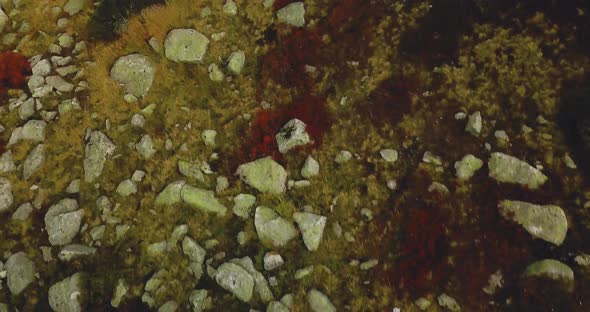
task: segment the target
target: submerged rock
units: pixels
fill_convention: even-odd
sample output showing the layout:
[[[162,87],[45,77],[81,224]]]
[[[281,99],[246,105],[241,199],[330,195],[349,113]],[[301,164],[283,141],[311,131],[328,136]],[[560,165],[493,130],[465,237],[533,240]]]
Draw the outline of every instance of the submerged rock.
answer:
[[[273,210],[267,207],[261,206],[256,208],[254,223],[259,238],[263,244],[269,245],[275,247],[280,247],[286,245],[289,241],[297,236],[298,232],[296,228],[288,221],[280,216]]]
[[[69,244],[79,231],[82,219],[84,213],[82,209],[78,209],[78,204],[75,200],[66,198],[49,207],[44,219],[45,223],[45,228],[49,237],[49,242],[53,245],[64,245]]]
[[[556,245],[561,245],[565,239],[568,227],[567,219],[563,209],[558,206],[552,205],[537,205],[530,203],[519,201],[503,200],[498,205],[500,212],[506,219],[513,221],[521,225],[533,236],[539,238]]]
[[[59,312],[82,312],[84,307],[82,302],[84,297],[83,280],[82,274],[78,272],[67,278],[53,285],[49,288],[48,295],[49,304],[54,311]]]
[[[548,179],[542,172],[523,161],[515,157],[501,153],[497,152],[491,154],[488,164],[490,177],[500,182],[520,184],[529,188],[530,189],[536,189],[543,185]]]
[[[165,56],[169,59],[176,62],[185,62],[192,63],[202,61],[208,48],[209,40],[206,36],[194,29],[173,29],[168,34],[165,40],[164,46],[165,50]]]
[[[131,55],[123,56],[116,60],[110,71],[110,77],[125,86],[125,92],[133,95],[137,97],[141,97],[147,94],[153,82],[155,75],[155,67],[147,56],[139,54],[129,54]]]
[[[240,165],[237,170],[236,173],[244,182],[262,192],[276,193],[276,194],[284,192],[286,187],[287,172],[281,165],[276,162],[270,157],[261,158],[251,162]]]
[[[88,142],[85,148],[84,170],[85,178],[85,182],[90,183],[95,181],[101,174],[107,158],[113,155],[116,147],[106,135],[99,131],[94,131],[90,134]]]
[[[298,212],[293,214],[293,219],[297,224],[302,234],[303,240],[306,246],[309,251],[314,251],[318,248],[322,238],[324,229],[326,224],[326,217],[317,215],[311,213],[303,212],[304,213]]]
[[[254,278],[242,267],[233,263],[225,263],[218,267],[215,276],[215,280],[220,286],[234,294],[240,301],[248,302],[252,299],[254,287]]]
[[[5,266],[7,279],[7,284],[10,291],[13,295],[18,295],[28,287],[35,279],[35,266],[34,262],[30,260],[24,252],[19,252],[10,256],[6,262]]]

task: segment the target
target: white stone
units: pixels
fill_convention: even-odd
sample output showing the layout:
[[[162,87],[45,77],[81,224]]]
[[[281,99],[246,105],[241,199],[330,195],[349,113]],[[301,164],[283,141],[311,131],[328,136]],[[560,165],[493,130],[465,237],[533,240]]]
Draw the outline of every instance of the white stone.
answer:
[[[90,134],[88,142],[85,148],[84,170],[85,178],[85,182],[90,183],[95,181],[101,174],[107,158],[113,155],[116,147],[108,137],[99,131],[94,131]]]
[[[214,147],[216,142],[215,140],[217,135],[217,131],[208,129],[206,130],[204,130],[201,134],[201,138],[203,142],[204,142],[206,146]]]
[[[42,59],[36,64],[32,67],[32,71],[33,75],[42,76],[40,77],[45,77],[49,75],[51,71],[51,65],[50,61],[46,59]]]
[[[337,310],[336,308],[325,294],[321,292],[316,289],[311,289],[307,294],[307,301],[310,307],[313,312],[336,312]]]
[[[126,93],[132,94],[137,97],[142,97],[147,94],[152,85],[155,75],[155,68],[151,61],[147,56],[139,54],[131,54],[119,58],[115,62],[110,71],[110,77],[114,80],[124,85]]]
[[[238,265],[233,263],[224,263],[216,270],[215,279],[220,286],[234,294],[240,301],[248,302],[252,299],[254,287],[254,279],[245,269]]]
[[[7,284],[12,295],[18,295],[28,287],[35,279],[35,266],[34,262],[30,260],[24,252],[19,252],[10,256],[6,262],[5,266],[7,279]]]
[[[383,149],[379,152],[381,156],[386,162],[393,162],[397,161],[398,157],[398,153],[396,150],[392,149]]]
[[[45,223],[45,228],[49,237],[49,242],[53,245],[65,245],[70,243],[79,231],[82,219],[84,213],[82,209],[78,209],[78,205],[75,200],[66,198],[55,204],[49,207],[44,219]]]
[[[305,8],[303,2],[293,2],[282,8],[278,10],[276,14],[279,21],[285,23],[289,24],[296,27],[303,27],[305,24]]]
[[[267,207],[260,206],[256,208],[255,215],[254,224],[259,238],[263,244],[274,247],[281,247],[286,245],[291,240],[297,236],[298,232],[291,222],[286,220],[273,210]]]
[[[467,180],[471,178],[475,173],[478,170],[483,166],[483,161],[476,157],[470,154],[463,157],[460,161],[455,162],[454,167],[456,170],[456,176],[461,180]]]
[[[150,135],[146,134],[146,135],[142,136],[136,147],[137,150],[142,157],[142,158],[147,159],[151,158],[155,153],[156,151],[153,146],[153,141]]]
[[[478,137],[480,135],[482,128],[482,119],[481,114],[479,111],[470,115],[467,122],[465,129],[465,131],[466,131],[474,136]]]
[[[205,56],[209,42],[209,40],[206,36],[194,29],[173,29],[168,34],[165,40],[164,46],[165,50],[165,56],[169,59],[176,62],[187,62],[191,63],[200,62]]]
[[[305,131],[306,125],[302,120],[296,119],[292,119],[285,124],[276,135],[276,139],[279,151],[279,152],[284,154],[290,150],[299,146],[307,145],[311,140],[310,135]]]
[[[279,253],[275,252],[267,252],[264,257],[264,266],[265,270],[270,271],[275,269],[278,268],[284,264],[284,261],[282,257]]]
[[[74,15],[78,13],[83,9],[86,4],[86,0],[69,0],[64,6],[64,12],[68,13],[70,16]]]
[[[543,185],[547,180],[548,178],[539,170],[525,162],[515,157],[502,153],[496,152],[491,154],[491,157],[488,162],[489,172],[489,176],[500,182],[507,183],[513,183],[520,184],[529,188],[530,189],[536,189]]]
[[[45,160],[45,151],[46,149],[44,144],[39,144],[30,151],[23,164],[23,176],[25,180],[29,179],[34,173],[40,169]]]
[[[227,67],[230,72],[236,75],[238,75],[241,73],[245,63],[245,55],[244,51],[239,50],[241,51],[236,51],[230,54],[227,61]]]
[[[277,163],[270,157],[264,157],[251,162],[240,165],[237,170],[236,173],[244,182],[262,192],[266,192],[278,194],[285,192],[285,183],[287,179],[287,172],[281,165]]]
[[[312,213],[304,212],[297,212],[293,214],[293,219],[297,224],[302,234],[303,240],[306,246],[309,251],[314,251],[318,248],[322,238],[327,219],[326,217],[317,215]]]

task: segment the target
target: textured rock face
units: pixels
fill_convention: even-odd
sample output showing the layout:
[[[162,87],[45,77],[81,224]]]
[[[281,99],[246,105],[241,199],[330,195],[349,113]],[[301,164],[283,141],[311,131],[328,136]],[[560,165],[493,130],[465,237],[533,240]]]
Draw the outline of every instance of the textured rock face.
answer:
[[[254,279],[245,269],[238,265],[233,263],[223,263],[217,270],[215,277],[215,279],[220,286],[234,294],[239,299],[245,302],[249,302],[252,299],[254,287]]]
[[[304,212],[302,213],[298,212],[293,214],[293,219],[297,224],[302,234],[303,239],[306,246],[309,251],[314,251],[318,248],[322,238],[324,229],[326,224],[326,217],[317,215],[310,213]]]
[[[10,209],[13,203],[13,199],[12,186],[9,180],[5,178],[0,178],[0,212],[2,212],[6,211]]]
[[[123,56],[116,60],[110,71],[110,77],[115,80],[124,85],[126,92],[137,97],[142,97],[148,92],[153,82],[155,74],[155,69],[148,57],[140,54],[129,54],[131,55]]]
[[[552,205],[537,205],[530,203],[519,201],[504,200],[498,204],[499,212],[507,219],[513,221],[521,225],[533,236],[539,238],[556,245],[561,245],[565,239],[568,227],[567,218],[562,208]]]
[[[280,247],[286,245],[289,241],[297,236],[298,232],[290,222],[280,216],[273,210],[267,207],[260,206],[256,208],[254,223],[258,236],[262,243],[268,245],[275,247]]]
[[[545,259],[533,263],[528,266],[525,270],[522,275],[529,278],[548,278],[557,282],[561,282],[566,286],[566,290],[572,291],[574,287],[574,272],[570,267],[563,263],[559,261],[552,259]]]
[[[79,231],[83,215],[83,210],[78,208],[78,204],[75,200],[66,198],[49,208],[45,216],[45,228],[49,237],[49,242],[53,245],[64,245],[69,244]]]
[[[214,196],[214,192],[193,187],[189,185],[183,185],[181,192],[181,199],[192,207],[196,208],[205,212],[210,212],[215,213],[222,216],[226,213],[227,208],[218,201]]]
[[[287,177],[287,172],[281,165],[277,163],[270,157],[265,157],[251,162],[240,165],[237,170],[236,173],[244,182],[262,192],[279,193],[283,193],[286,187],[285,184]]]
[[[116,147],[108,137],[99,131],[93,131],[90,135],[89,140],[85,148],[84,171],[85,177],[85,181],[89,183],[94,182],[101,174],[107,158],[113,155]]]
[[[174,29],[169,32],[164,42],[165,54],[168,59],[177,62],[183,62],[192,63],[202,61],[208,48],[209,40],[206,36],[194,29]]]
[[[82,299],[84,295],[83,282],[81,273],[76,273],[71,276],[51,286],[48,292],[48,297],[49,303],[52,309],[57,312],[79,312],[83,311]]]
[[[293,2],[282,8],[277,11],[277,17],[279,21],[289,24],[296,27],[303,27],[305,24],[305,8],[303,2]]]
[[[312,311],[317,312],[333,312],[337,311],[336,308],[325,294],[315,289],[311,289],[307,294],[307,301]]]
[[[529,188],[530,189],[536,189],[543,185],[548,179],[542,172],[523,161],[515,157],[501,153],[493,153],[488,163],[490,172],[489,173],[490,177],[500,182],[520,184]]]
[[[296,119],[292,119],[286,123],[276,135],[276,139],[279,151],[283,154],[296,147],[305,145],[309,143],[311,139],[305,129],[306,128],[306,124],[300,120]]]
[[[29,284],[33,282],[35,278],[35,264],[28,258],[24,252],[20,252],[15,254],[14,254],[7,260],[6,265],[7,283],[10,290],[13,295],[17,295],[27,288]]]

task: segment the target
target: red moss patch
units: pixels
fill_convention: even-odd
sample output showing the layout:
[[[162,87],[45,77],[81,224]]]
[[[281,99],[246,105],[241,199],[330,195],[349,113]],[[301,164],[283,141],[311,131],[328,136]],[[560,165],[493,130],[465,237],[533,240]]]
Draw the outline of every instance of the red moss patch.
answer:
[[[0,94],[6,93],[8,89],[26,89],[27,86],[25,77],[32,74],[31,66],[27,59],[22,54],[11,52],[0,52]]]

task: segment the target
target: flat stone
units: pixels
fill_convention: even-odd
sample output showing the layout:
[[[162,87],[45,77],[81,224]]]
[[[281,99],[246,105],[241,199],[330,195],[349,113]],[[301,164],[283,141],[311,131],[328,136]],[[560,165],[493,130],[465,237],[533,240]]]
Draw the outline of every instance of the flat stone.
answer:
[[[13,201],[12,185],[10,181],[6,178],[0,177],[0,213],[7,211],[12,207]]]
[[[254,223],[258,236],[262,243],[271,247],[281,247],[286,245],[291,240],[297,236],[298,232],[294,225],[280,216],[273,210],[267,207],[261,206],[256,208]]]
[[[147,134],[143,136],[142,137],[136,146],[137,151],[138,151],[142,158],[147,159],[151,158],[155,153],[156,151],[154,147],[153,141],[150,135]]]
[[[57,75],[53,76],[50,76],[46,77],[46,83],[54,88],[58,91],[63,92],[70,92],[74,90],[75,85],[72,84],[63,79],[61,76]]]
[[[125,197],[133,194],[137,193],[137,186],[135,182],[130,179],[126,179],[119,184],[116,190],[116,192],[120,195]]]
[[[23,164],[23,176],[25,180],[29,179],[32,175],[40,169],[45,160],[45,144],[39,144],[30,151]]]
[[[49,306],[55,311],[62,312],[82,312],[84,308],[82,301],[84,297],[83,280],[82,274],[78,272],[63,280],[56,283],[49,288],[48,295]]]
[[[21,140],[28,140],[34,142],[42,142],[45,140],[46,130],[47,123],[43,120],[30,120],[21,128],[15,128],[12,134],[8,145],[12,145]],[[15,130],[17,129],[22,129],[19,131]]]
[[[242,74],[241,73],[245,63],[245,55],[244,51],[239,50],[241,51],[238,51],[232,52],[228,58],[227,63],[227,67],[230,72],[236,75]]]
[[[318,248],[321,241],[326,223],[327,217],[321,216],[306,212],[297,212],[293,214],[293,219],[297,224],[302,234],[303,239],[304,243],[309,251],[314,251]]]
[[[72,199],[65,198],[50,207],[47,212],[44,219],[45,223],[45,228],[48,234],[49,242],[53,245],[66,245],[70,243],[77,234],[79,230],[84,212],[82,209],[78,209],[78,203]]]
[[[234,294],[240,301],[248,302],[252,299],[254,287],[254,279],[245,269],[238,265],[233,263],[225,263],[218,267],[215,276],[215,280],[221,287]]]
[[[556,245],[561,245],[565,239],[568,227],[567,219],[563,209],[558,206],[552,205],[538,205],[526,202],[519,201],[503,200],[498,205],[500,212],[506,219],[513,221],[521,225],[534,237],[539,238]]]
[[[337,310],[336,308],[325,294],[315,289],[311,289],[307,294],[306,298],[308,303],[310,307],[313,312],[336,312]]]
[[[574,287],[574,273],[572,269],[567,265],[557,260],[551,259],[544,259],[533,263],[528,266],[523,273],[523,277],[544,278],[548,278],[556,281],[565,283],[567,291],[572,291]]]
[[[155,75],[155,67],[147,56],[139,54],[131,54],[119,58],[115,62],[110,71],[110,77],[114,80],[124,85],[126,93],[132,94],[137,97],[142,97],[146,95],[152,85]]]
[[[319,174],[319,168],[320,170],[319,164],[312,156],[308,156],[305,161],[300,173],[304,178],[308,179]]]
[[[232,210],[234,214],[246,220],[249,216],[251,207],[255,204],[256,200],[256,197],[252,195],[248,194],[238,194],[238,195],[234,197],[234,205]]]
[[[85,148],[84,170],[85,178],[85,182],[90,183],[95,181],[101,174],[107,158],[113,155],[116,147],[108,137],[99,131],[94,131],[90,134],[88,142]]]
[[[467,180],[471,178],[475,173],[478,170],[483,166],[483,161],[480,159],[470,154],[463,157],[460,161],[455,162],[454,167],[456,170],[456,176],[461,180]]]
[[[165,40],[164,46],[165,50],[165,56],[169,59],[176,62],[184,62],[193,63],[202,61],[208,48],[209,40],[206,36],[194,29],[173,29],[168,34]]]
[[[163,191],[158,194],[155,200],[154,205],[159,206],[164,205],[171,206],[177,203],[181,202],[182,198],[181,197],[181,191],[186,182],[182,180],[176,181],[166,186]]]
[[[530,189],[536,189],[543,185],[548,179],[542,172],[523,161],[515,157],[502,153],[496,152],[491,155],[488,164],[490,177],[500,182],[520,184]]]
[[[215,213],[221,216],[225,215],[227,208],[218,201],[215,197],[213,191],[205,190],[188,185],[183,185],[181,192],[181,197],[183,201],[192,207],[207,212]]]
[[[27,202],[28,203],[21,204],[12,215],[11,219],[16,220],[23,221],[28,219],[33,211],[33,207],[31,203]]]
[[[58,43],[61,47],[66,48],[71,48],[74,43],[74,38],[70,35],[66,33],[64,33],[58,37]]]
[[[58,254],[58,258],[63,261],[70,261],[77,258],[89,256],[96,254],[96,248],[78,244],[71,244],[73,245],[68,245],[63,248]]]
[[[12,295],[18,295],[28,287],[35,279],[35,266],[34,262],[30,260],[24,252],[19,252],[10,256],[6,262],[5,266],[7,279],[7,284]]]
[[[279,21],[285,23],[289,24],[296,27],[303,27],[305,24],[305,10],[303,2],[293,2],[278,10],[276,14]]]
[[[261,158],[251,162],[240,165],[237,170],[236,173],[245,183],[261,192],[266,192],[278,194],[284,192],[286,187],[285,183],[287,178],[287,172],[281,165],[277,163],[270,157]]]

